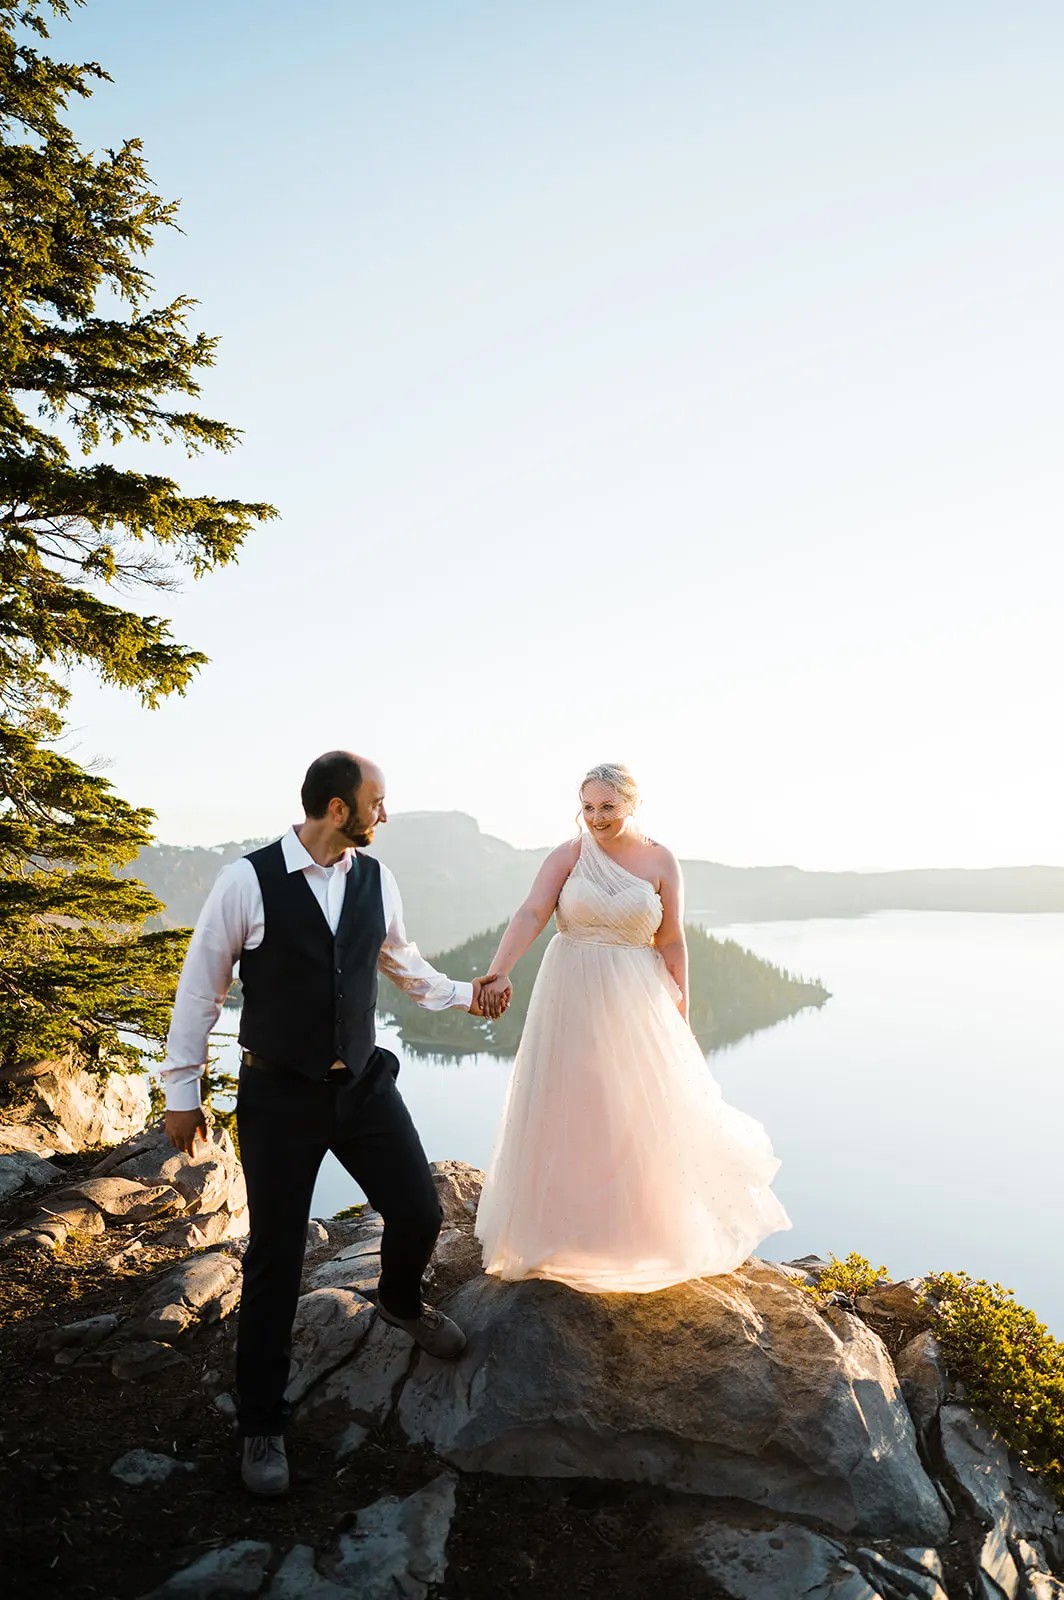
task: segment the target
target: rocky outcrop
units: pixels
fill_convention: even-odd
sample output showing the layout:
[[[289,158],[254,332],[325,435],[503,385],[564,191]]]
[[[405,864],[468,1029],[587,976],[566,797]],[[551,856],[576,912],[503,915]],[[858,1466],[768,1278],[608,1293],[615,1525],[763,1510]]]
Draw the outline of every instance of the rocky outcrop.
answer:
[[[153,1590],[142,1600],[210,1600],[256,1594],[260,1592],[273,1551],[272,1545],[264,1541],[242,1540],[210,1551]]]
[[[447,1540],[462,1472],[634,1485],[655,1545],[730,1600],[1064,1600],[1064,1514],[1046,1487],[963,1402],[930,1331],[920,1280],[878,1285],[861,1302],[862,1318],[841,1293],[821,1307],[809,1293],[828,1265],[815,1256],[779,1266],[751,1259],[737,1272],[648,1295],[586,1295],[544,1280],[510,1284],[484,1276],[473,1230],[481,1175],[460,1162],[434,1169],[445,1220],[428,1276],[469,1339],[458,1361],[434,1361],[374,1310],[383,1225],[374,1211],[308,1229],[308,1263],[296,1317],[287,1398],[318,1444],[330,1444],[344,1472],[363,1448],[423,1448],[428,1482],[403,1498],[386,1495],[314,1541],[286,1548],[246,1540],[211,1550],[152,1592],[154,1599],[252,1593],[269,1600],[422,1600],[445,1579]],[[225,1417],[235,1414],[225,1383],[225,1321],[238,1303],[241,1279],[238,1244],[194,1253],[161,1274],[119,1312],[83,1318],[40,1336],[40,1353],[61,1366],[85,1361],[128,1381],[174,1366],[188,1373]],[[86,1179],[46,1192],[48,1227],[91,1214],[103,1229],[172,1227],[219,1213],[236,1224],[244,1209],[242,1179],[226,1135],[217,1132],[199,1162],[175,1154],[154,1129],[109,1154]],[[161,1485],[178,1495],[193,1465],[148,1449],[127,1450],[111,1470],[124,1495]],[[208,1351],[207,1370],[194,1374],[189,1358]],[[885,1326],[895,1359],[875,1329]]]
[[[950,1600],[942,1585],[943,1565],[935,1550],[924,1547],[899,1548],[894,1559],[867,1547],[852,1548],[805,1526],[786,1522],[760,1523],[733,1512],[687,1515],[666,1511],[661,1519],[674,1552],[681,1553],[732,1600],[854,1600]]]
[[[62,1174],[48,1158],[118,1143],[144,1128],[150,1113],[150,1093],[146,1078],[140,1074],[88,1072],[68,1062],[43,1063],[45,1070],[27,1069],[25,1086],[27,1098],[18,1119],[0,1125],[0,1201],[24,1190],[48,1186]]]
[[[196,1600],[258,1594],[269,1600],[423,1600],[447,1577],[446,1545],[455,1511],[456,1475],[445,1471],[405,1498],[385,1496],[355,1512],[353,1524],[318,1549],[306,1544],[295,1545],[279,1560],[271,1578],[267,1573],[274,1556],[272,1544],[245,1539],[211,1551],[144,1596],[141,1600]]]
[[[356,1513],[354,1529],[343,1533],[317,1557],[308,1546],[296,1546],[281,1563],[268,1590],[269,1600],[412,1600],[424,1600],[430,1588],[441,1583],[446,1575],[445,1547],[455,1509],[456,1475],[445,1471],[406,1499],[386,1496]]]
[[[729,1277],[702,1280],[655,1294],[623,1297],[581,1294],[547,1281],[507,1284],[481,1276],[456,1293],[447,1309],[470,1335],[466,1353],[451,1365],[419,1359],[403,1391],[397,1414],[407,1435],[463,1469],[521,1475],[627,1478],[690,1492],[730,1497],[823,1521],[843,1531],[865,1530],[935,1541],[947,1533],[948,1518],[917,1453],[913,1427],[884,1345],[857,1317],[835,1310],[819,1314],[810,1298],[774,1267],[753,1260]]]
[[[195,1248],[246,1235],[248,1224],[246,1184],[229,1133],[220,1126],[211,1127],[206,1149],[198,1145],[195,1159],[173,1149],[160,1125],[155,1127],[111,1152],[93,1170],[94,1177],[115,1176],[147,1186],[168,1186],[176,1190],[183,1202],[183,1219],[160,1240],[164,1243]]]
[[[981,1565],[1002,1590],[1023,1593],[1023,1575],[1037,1563],[1043,1572],[1064,1571],[1064,1511],[1043,1483],[1015,1457],[997,1431],[962,1404],[949,1401],[941,1407],[938,1422],[938,1447],[954,1502],[974,1514],[988,1531],[980,1552]]]
[[[156,1125],[126,1141],[99,1161],[88,1178],[47,1192],[36,1215],[1,1241],[5,1247],[59,1251],[72,1233],[97,1234],[111,1227],[129,1227],[173,1215],[174,1223],[157,1242],[182,1248],[201,1248],[244,1236],[249,1225],[244,1177],[228,1131],[212,1127],[205,1151],[192,1158],[172,1148],[161,1126]]]

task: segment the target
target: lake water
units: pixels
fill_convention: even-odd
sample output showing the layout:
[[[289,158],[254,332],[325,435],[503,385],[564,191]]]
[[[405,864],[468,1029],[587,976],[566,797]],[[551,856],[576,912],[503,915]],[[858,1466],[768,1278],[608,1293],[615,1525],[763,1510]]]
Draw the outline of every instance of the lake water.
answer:
[[[856,1251],[900,1277],[937,1269],[961,1269],[1011,1288],[1060,1337],[1064,1337],[1064,1290],[1057,1233],[1064,1211],[1064,1026],[1064,915],[883,912],[863,918],[745,924],[714,930],[799,975],[823,979],[831,1000],[709,1057],[728,1099],[764,1122],[783,1164],[775,1186],[793,1221],[793,1231],[768,1238],[758,1252],[768,1259]],[[458,1060],[420,1056],[399,1047],[404,1062],[399,1082],[431,1159],[456,1158],[486,1166],[513,1062],[482,1054]],[[331,1156],[323,1167],[315,1196],[314,1214],[325,1216],[364,1197]],[[231,1070],[236,1046],[228,1041],[219,1064]],[[226,1012],[219,1031],[235,1033],[236,1013]],[[381,1042],[398,1045],[393,1032],[382,1025]]]

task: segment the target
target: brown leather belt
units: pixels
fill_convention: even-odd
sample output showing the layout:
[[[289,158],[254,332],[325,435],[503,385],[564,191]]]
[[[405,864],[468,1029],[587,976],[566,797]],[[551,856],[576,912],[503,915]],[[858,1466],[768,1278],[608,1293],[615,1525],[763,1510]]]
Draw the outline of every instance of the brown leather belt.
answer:
[[[240,1065],[276,1075],[304,1076],[295,1072],[293,1068],[266,1058],[248,1050],[241,1050]],[[322,1081],[332,1081],[335,1075],[349,1070],[343,1061],[338,1060],[322,1074]]]

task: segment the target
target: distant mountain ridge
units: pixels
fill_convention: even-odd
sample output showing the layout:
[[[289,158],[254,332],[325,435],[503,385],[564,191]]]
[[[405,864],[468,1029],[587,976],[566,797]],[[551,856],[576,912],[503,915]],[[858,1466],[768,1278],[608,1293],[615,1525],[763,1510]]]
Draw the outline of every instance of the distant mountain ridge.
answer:
[[[1064,867],[1030,866],[977,869],[915,869],[887,872],[811,872],[792,866],[741,868],[705,861],[684,861],[688,918],[713,927],[745,922],[857,916],[880,910],[913,910],[1044,913],[1064,911]],[[428,953],[446,950],[508,919],[524,897],[549,848],[519,849],[481,831],[475,819],[461,812],[412,812],[395,814],[378,835],[371,852],[392,868],[401,886],[409,935]],[[221,866],[267,841],[254,839],[208,847],[151,845],[124,872],[145,882],[166,906],[165,926],[192,925]]]

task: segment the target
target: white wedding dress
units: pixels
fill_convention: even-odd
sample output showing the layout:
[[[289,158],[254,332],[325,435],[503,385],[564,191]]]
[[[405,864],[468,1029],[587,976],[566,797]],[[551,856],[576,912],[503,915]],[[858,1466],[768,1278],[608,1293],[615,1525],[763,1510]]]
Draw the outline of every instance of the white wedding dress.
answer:
[[[557,934],[548,946],[537,977],[476,1222],[487,1271],[505,1279],[550,1278],[584,1291],[645,1292],[737,1268],[763,1238],[792,1224],[769,1185],[780,1164],[759,1122],[724,1102],[696,1039],[676,1008],[677,990],[652,942],[663,915],[660,899],[650,884],[617,864],[588,833],[583,835],[580,855],[558,898]]]

